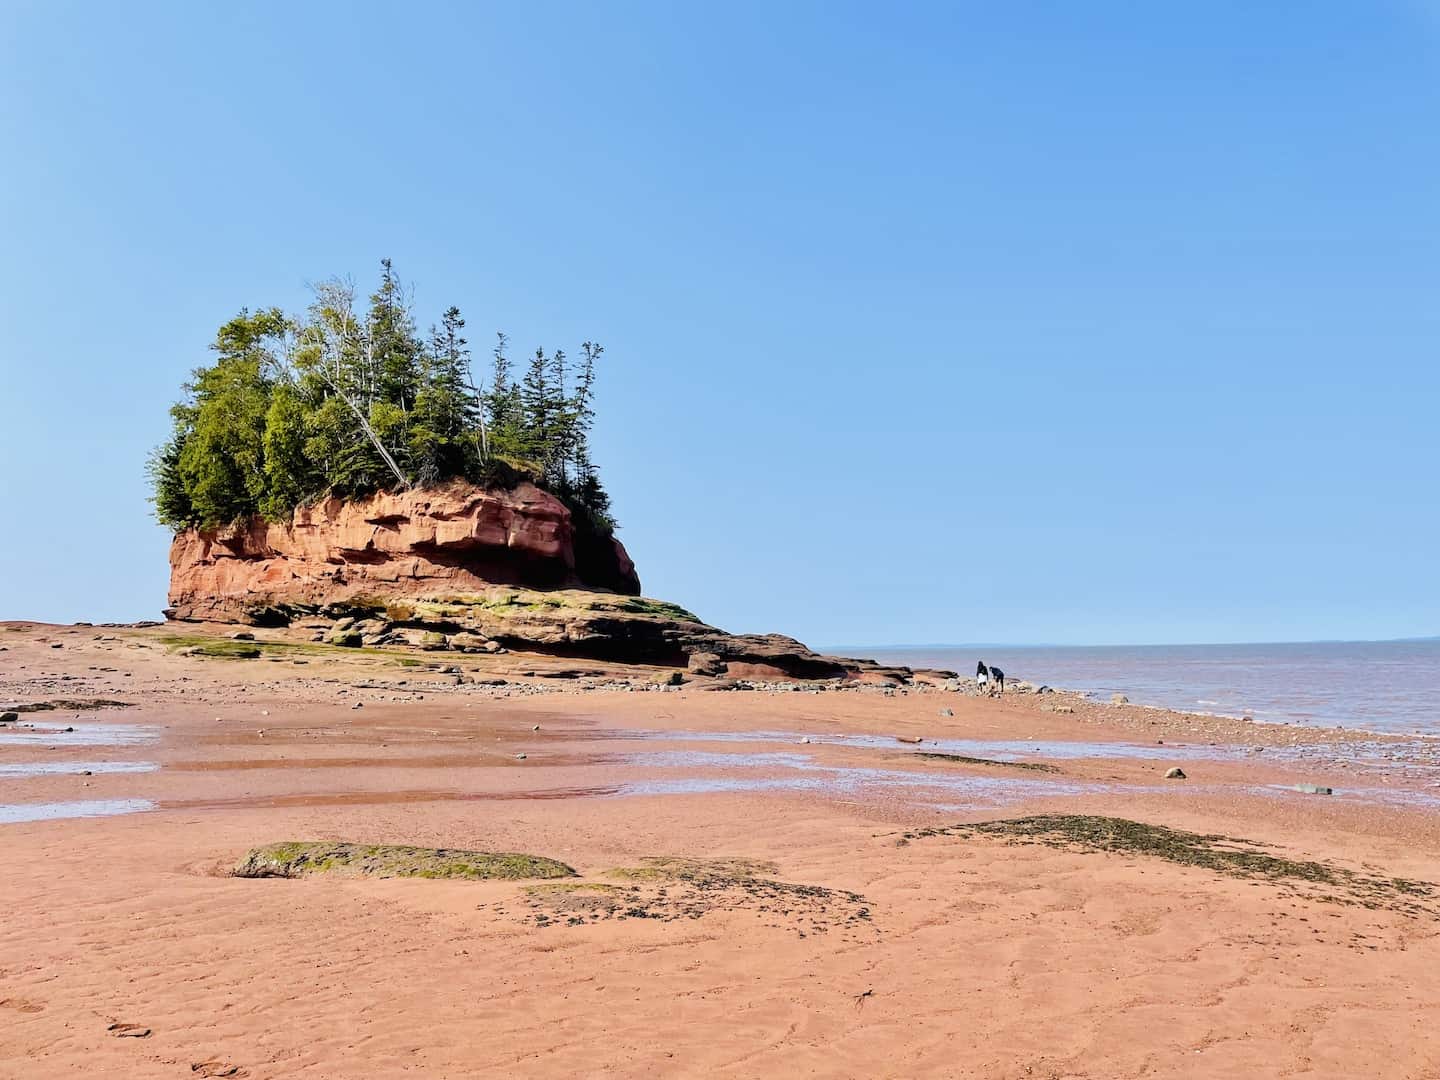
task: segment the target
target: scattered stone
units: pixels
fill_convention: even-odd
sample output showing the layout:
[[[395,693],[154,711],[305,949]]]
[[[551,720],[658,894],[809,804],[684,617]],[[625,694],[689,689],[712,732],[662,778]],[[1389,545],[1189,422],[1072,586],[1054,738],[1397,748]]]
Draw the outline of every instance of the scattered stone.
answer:
[[[738,679],[718,678],[697,687],[702,691],[713,692],[735,691],[745,688]]]
[[[443,650],[448,646],[448,640],[445,634],[435,631],[428,631],[421,635],[419,646],[422,650],[431,651]]]
[[[1304,793],[1322,795],[1333,795],[1333,789],[1328,786],[1309,784],[1298,784],[1293,786],[1294,790]]]
[[[58,642],[50,644],[50,648],[55,649],[59,649],[63,648],[63,644]]]
[[[363,702],[356,701],[352,706],[352,709],[359,709],[363,708]]]
[[[541,726],[538,724],[532,726],[532,731],[537,732],[541,730]]]
[[[498,644],[479,634],[471,632],[461,632],[453,635],[449,638],[449,645],[451,649],[469,653],[483,653],[492,652],[499,647]]]
[[[343,647],[360,647],[363,643],[363,635],[354,631],[337,629],[325,639],[328,644]]]
[[[1128,704],[1129,700],[1127,696],[1121,693],[1113,693],[1111,700],[1111,704],[1121,705]]]
[[[236,631],[229,635],[232,640],[241,641],[255,641],[255,636],[252,632],[246,631]]]
[[[939,709],[939,715],[943,717],[953,717],[954,715],[953,710],[947,707]]]
[[[1185,773],[1180,767],[1171,767],[1164,775],[1164,779],[1178,779],[1182,780],[1187,778]]]
[[[122,1037],[145,1038],[150,1036],[151,1029],[137,1024],[116,1022],[109,1025],[106,1030],[115,1037]]]
[[[0,714],[0,724],[17,722],[19,718],[19,713],[12,711],[6,711]]]
[[[906,744],[919,744],[923,742],[922,737],[914,736],[896,736],[897,741]]]
[[[527,754],[523,753],[517,753],[514,757],[518,760],[527,760]]]

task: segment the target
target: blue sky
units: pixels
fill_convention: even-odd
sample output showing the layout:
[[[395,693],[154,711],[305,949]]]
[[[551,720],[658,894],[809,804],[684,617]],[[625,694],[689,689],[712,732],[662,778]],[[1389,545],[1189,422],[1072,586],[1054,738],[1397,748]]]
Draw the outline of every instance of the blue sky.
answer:
[[[368,286],[383,255],[413,284],[423,321],[458,303],[479,346],[504,328],[518,349],[606,343],[596,450],[647,593],[684,603],[728,630],[783,630],[818,644],[972,641],[1108,643],[1383,637],[1440,633],[1440,504],[1435,477],[1440,451],[1440,9],[1422,2],[805,4],[91,5],[0,0],[0,617],[103,620],[154,617],[164,603],[168,535],[150,520],[142,461],[167,428],[166,408],[222,321],[243,305],[304,306],[307,282],[347,273]]]

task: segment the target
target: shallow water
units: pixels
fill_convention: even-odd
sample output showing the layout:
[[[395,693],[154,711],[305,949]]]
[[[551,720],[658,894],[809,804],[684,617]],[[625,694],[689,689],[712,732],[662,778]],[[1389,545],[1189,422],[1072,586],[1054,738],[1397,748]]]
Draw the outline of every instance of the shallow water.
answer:
[[[860,649],[885,663],[954,670],[971,677],[979,660],[1002,667],[1008,678],[1082,691],[1104,701],[1118,691],[1137,703],[1274,722],[1285,721],[1388,732],[1440,734],[1440,641],[1348,642],[1237,645]]]
[[[158,729],[144,725],[82,721],[37,721],[32,724],[0,726],[0,746],[40,744],[62,747],[95,746],[127,746],[155,742],[159,737]]]
[[[937,751],[1005,761],[1026,761],[1034,759],[1076,760],[1102,758],[1161,760],[1178,757],[1197,758],[1234,758],[1242,755],[1238,748],[1202,746],[1181,743],[1154,745],[1121,742],[1030,740],[928,739],[919,744],[902,743],[892,736],[858,734],[848,735],[778,731],[688,731],[636,729],[612,734],[607,737],[668,741],[733,743],[758,742],[777,742],[802,745],[807,738],[810,744],[846,746],[906,753]]]
[[[154,771],[159,767],[157,763],[145,761],[131,762],[89,762],[62,761],[50,762],[0,763],[0,779],[21,779],[49,775],[74,775],[112,773],[140,773]]]
[[[109,799],[65,802],[14,804],[0,804],[0,824],[7,824],[62,819],[112,816],[147,811],[155,808],[155,802],[145,799]]]

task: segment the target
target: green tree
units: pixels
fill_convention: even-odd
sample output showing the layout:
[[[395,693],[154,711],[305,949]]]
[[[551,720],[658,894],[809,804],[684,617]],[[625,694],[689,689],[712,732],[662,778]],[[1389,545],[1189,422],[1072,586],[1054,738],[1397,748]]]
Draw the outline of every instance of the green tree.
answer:
[[[408,435],[411,462],[418,482],[423,485],[430,485],[452,477],[474,475],[481,457],[480,430],[480,407],[469,386],[467,342],[461,333],[465,324],[458,309],[452,306],[443,314],[441,329],[432,329],[431,345],[422,362],[422,383],[410,419]]]
[[[245,310],[222,326],[212,347],[220,356],[213,367],[198,369],[186,388],[193,403],[193,422],[175,463],[190,501],[192,519],[207,527],[229,524],[257,512],[266,490],[264,455],[265,417],[269,407],[272,384],[270,374],[277,362],[277,352],[290,326],[280,309],[270,309],[252,314]]]
[[[451,306],[423,344],[417,336],[409,302],[389,260],[383,260],[379,284],[362,315],[357,315],[354,286],[340,279],[322,282],[304,318],[291,319],[278,309],[243,310],[216,332],[213,363],[196,370],[171,414],[171,433],[147,460],[157,519],[174,528],[223,526],[256,514],[282,521],[301,504],[329,495],[356,499],[380,490],[435,484],[459,477],[480,484],[512,484],[523,477],[536,481],[564,500],[575,514],[577,532],[592,538],[608,536],[614,521],[589,448],[599,345],[586,341],[577,371],[562,350],[537,350],[521,379],[514,378],[505,335],[497,335],[490,384],[483,393],[474,385],[463,316]]]

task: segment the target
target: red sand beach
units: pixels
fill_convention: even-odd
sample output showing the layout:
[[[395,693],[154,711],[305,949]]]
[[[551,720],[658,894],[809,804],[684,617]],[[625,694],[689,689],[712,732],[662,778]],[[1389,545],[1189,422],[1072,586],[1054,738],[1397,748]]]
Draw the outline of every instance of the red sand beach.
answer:
[[[1440,817],[1422,774],[1383,760],[1363,733],[1299,730],[1160,711],[1017,696],[996,700],[931,689],[702,693],[695,687],[623,690],[543,677],[559,660],[466,656],[454,673],[320,648],[277,659],[231,660],[178,656],[166,630],[0,624],[0,703],[63,703],[0,727],[0,1077],[186,1077],[592,1076],[1065,1077],[1440,1076],[1440,1039],[1433,1022],[1440,935]],[[559,888],[524,882],[321,875],[254,881],[229,874],[251,847],[291,839],[523,852],[561,860],[580,875]],[[1236,873],[1148,849],[1107,850],[943,827],[1040,815],[1112,817],[1203,834],[1208,850],[1262,851],[1296,872]],[[1431,761],[1428,744],[1391,739],[1383,747]],[[1299,783],[1334,787],[1330,797],[1290,790]]]

